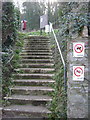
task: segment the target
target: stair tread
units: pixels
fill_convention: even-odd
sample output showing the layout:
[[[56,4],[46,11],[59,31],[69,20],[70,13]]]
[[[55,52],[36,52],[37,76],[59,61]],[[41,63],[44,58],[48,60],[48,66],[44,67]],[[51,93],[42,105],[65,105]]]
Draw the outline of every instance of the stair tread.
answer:
[[[51,59],[23,59],[20,61],[25,61],[23,60],[28,61],[54,61]]]
[[[9,89],[16,90],[14,89],[19,90],[27,90],[25,91],[29,90],[33,91],[34,90],[39,90],[50,91],[54,91],[54,89],[50,87],[46,87],[40,86],[36,87],[38,86],[32,87],[34,86],[16,86],[12,88]]]
[[[42,82],[53,82],[54,83],[56,81],[52,80],[44,80],[40,79],[42,80],[38,79],[40,80],[34,79],[29,80],[25,79],[20,79],[18,80],[14,80],[12,81],[19,82],[36,82],[36,83],[40,82],[44,83]]]
[[[51,111],[49,111],[46,107],[40,106],[26,105],[11,105],[7,107],[4,107],[4,110],[7,111],[13,111],[22,112],[35,113],[33,112],[38,113],[51,113]]]
[[[54,56],[46,56],[34,55],[28,55],[24,56],[20,55],[20,57],[51,57],[52,58]]]
[[[35,63],[20,63],[20,65],[55,65],[51,63],[37,63],[39,64]]]
[[[18,68],[20,69],[15,69],[15,71],[24,70],[43,70],[50,71],[54,71],[54,68]]]
[[[47,74],[42,74],[38,73],[37,74],[35,73],[34,73],[30,74],[32,73],[26,74],[27,73],[19,74],[21,73],[17,74],[12,74],[16,76],[16,75],[19,76],[17,75],[24,76],[54,76],[54,74],[49,74],[45,73]]]
[[[14,99],[21,100],[28,100],[41,101],[51,101],[53,99],[49,96],[45,96],[45,95],[40,96],[40,95],[35,96],[27,95],[13,95],[9,97],[4,97],[4,99],[8,99],[11,100],[9,99],[13,100],[11,99],[16,100]]]
[[[35,52],[31,52],[29,53],[20,53],[20,55],[33,55],[35,54],[40,55],[44,55],[42,54],[47,55],[52,55],[52,53],[47,53],[41,52],[43,53]]]
[[[29,53],[30,54],[30,53],[39,54],[52,54],[52,52],[43,52],[41,53],[37,51],[38,52],[33,52],[33,51]],[[22,52],[19,54],[28,54],[28,53],[22,53]]]
[[[34,51],[38,52],[37,51],[43,52],[41,51],[45,52],[50,51],[51,53],[51,50],[21,50],[24,51],[31,51],[36,52]]]

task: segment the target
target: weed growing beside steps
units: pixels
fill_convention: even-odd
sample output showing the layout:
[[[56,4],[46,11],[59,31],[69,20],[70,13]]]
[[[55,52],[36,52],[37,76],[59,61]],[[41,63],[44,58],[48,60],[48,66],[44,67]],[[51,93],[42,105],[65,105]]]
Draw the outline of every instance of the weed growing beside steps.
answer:
[[[51,36],[51,47],[53,55],[54,61],[55,67],[54,65],[55,69],[55,75],[53,79],[55,80],[55,84],[51,86],[56,90],[53,92],[53,99],[51,103],[50,104],[50,109],[52,112],[49,117],[50,119],[51,120],[58,120],[62,119],[66,120],[67,118],[67,99],[66,92],[64,86],[64,70],[63,65],[61,60],[60,55],[55,42],[54,38]],[[66,51],[65,51],[67,46],[66,41],[63,42],[64,39],[60,39],[60,37],[57,37],[60,45],[61,47],[62,52],[65,60],[66,62]]]
[[[19,31],[18,36],[16,42],[12,49],[13,52],[12,57],[8,57],[10,56],[7,50],[5,53],[6,54],[2,56],[3,60],[2,59],[3,63],[3,65],[2,72],[3,76],[2,80],[3,78],[2,83],[2,97],[7,96],[11,95],[10,94],[10,88],[9,90],[10,86],[14,86],[14,83],[12,82],[13,78],[12,73],[15,71],[13,70],[19,66],[19,61],[20,57],[19,59],[19,53],[21,52],[24,42],[23,44],[23,40],[26,35],[25,33],[20,33]],[[3,101],[3,105],[7,104],[5,103],[10,104],[6,102],[8,101]],[[11,62],[10,60],[11,58]]]

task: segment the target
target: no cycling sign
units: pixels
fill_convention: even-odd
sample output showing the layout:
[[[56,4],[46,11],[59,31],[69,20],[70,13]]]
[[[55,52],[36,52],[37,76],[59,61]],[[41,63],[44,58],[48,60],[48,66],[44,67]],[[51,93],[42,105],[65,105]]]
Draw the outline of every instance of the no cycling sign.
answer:
[[[73,57],[84,57],[84,49],[85,51],[84,43],[82,42],[77,42],[73,43]]]
[[[73,80],[76,81],[84,81],[84,66],[73,66]]]

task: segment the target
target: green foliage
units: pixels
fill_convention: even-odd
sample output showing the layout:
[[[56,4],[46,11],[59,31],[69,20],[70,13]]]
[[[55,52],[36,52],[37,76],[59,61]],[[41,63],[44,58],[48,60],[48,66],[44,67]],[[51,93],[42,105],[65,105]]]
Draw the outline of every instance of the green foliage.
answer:
[[[14,4],[12,3],[14,2],[3,2],[2,5],[2,39],[3,47],[3,51],[8,48],[9,49],[11,45],[12,47],[15,43],[17,35],[17,31],[20,23],[20,12],[18,8],[15,8]]]
[[[38,31],[33,31],[28,34],[30,35],[40,35],[40,30],[36,30]],[[42,31],[42,35],[44,36],[48,36],[47,32],[46,34],[45,31]]]
[[[67,117],[67,111],[66,113],[67,109],[67,101],[66,92],[64,86],[64,71],[62,61],[61,61],[59,53],[55,43],[53,40],[53,38],[51,38],[52,42],[51,41],[52,47],[51,45],[52,49],[55,63],[55,74],[54,79],[56,82],[53,86],[53,87],[55,90],[55,92],[53,94],[53,99],[51,103],[50,109],[52,112],[52,114],[48,117],[52,120],[59,120],[61,118],[66,119]],[[66,43],[62,42],[61,43],[61,44],[63,52],[64,54],[65,50],[66,49],[63,49],[64,48],[66,47]],[[59,38],[61,37],[58,37],[58,41],[60,39],[62,41],[64,41]]]
[[[73,2],[69,2],[68,3],[64,3],[60,4],[62,5],[59,11],[60,15],[59,22],[60,30],[59,34],[61,35],[59,36],[66,36],[71,37],[75,34],[81,35],[82,31],[84,26],[88,26],[88,3],[83,3]]]
[[[20,17],[20,11],[18,7],[14,8],[15,17],[16,27],[17,31],[20,27],[21,22]]]
[[[10,62],[7,61],[7,62],[3,60],[3,66],[2,70],[3,76],[2,87],[3,88],[2,91],[3,98],[4,96],[8,96],[12,93],[11,92],[9,88],[10,86],[14,86],[14,83],[12,81],[13,78],[12,73],[15,71],[13,70],[19,67],[19,59],[20,61],[19,53],[21,52],[23,45],[23,39],[25,36],[25,34],[19,32],[18,35],[17,39],[18,37],[18,39],[15,44],[14,48],[13,49],[13,53],[14,55]],[[5,59],[5,56],[8,56],[6,53],[4,56]],[[5,101],[4,104],[7,104],[7,101]],[[7,53],[9,51],[5,52]],[[6,49],[8,50],[10,49]]]
[[[3,2],[2,7],[2,31],[3,45],[8,46],[12,44],[12,41],[13,43],[16,38],[16,26],[15,17],[14,10],[14,6],[12,2]]]
[[[23,3],[24,11],[23,9],[24,14],[22,14],[22,19],[28,20],[27,21],[27,29],[30,30],[37,29],[35,30],[39,29],[40,17],[40,16],[44,14],[45,10],[45,5],[43,3],[35,2],[25,2]]]
[[[2,57],[3,63],[4,64],[6,64],[12,56],[14,52],[13,51],[14,45],[16,41],[17,35],[17,31],[19,26],[19,22],[20,14],[19,9],[15,8],[14,4],[12,3],[14,2],[3,2],[2,5],[2,50],[4,53]]]

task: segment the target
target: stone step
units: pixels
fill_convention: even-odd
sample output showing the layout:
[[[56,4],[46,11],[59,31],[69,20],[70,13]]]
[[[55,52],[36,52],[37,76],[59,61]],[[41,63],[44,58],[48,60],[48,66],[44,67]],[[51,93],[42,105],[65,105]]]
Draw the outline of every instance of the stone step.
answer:
[[[38,52],[23,52],[25,53],[21,53],[19,54],[24,56],[25,55],[43,55],[41,56],[46,55],[44,56],[48,55],[46,56],[51,55],[53,54],[50,52],[45,53],[47,52],[40,52],[42,53]]]
[[[25,59],[49,59],[54,57],[52,56],[46,56],[34,55],[27,55],[25,56],[20,56],[20,58]]]
[[[14,70],[17,72],[20,72],[18,71],[29,73],[49,73],[54,72],[54,68],[19,68]]]
[[[24,42],[24,46],[27,45],[25,46],[29,45],[27,46],[35,45],[39,45],[40,47],[40,45],[44,46],[48,46],[46,45],[50,46],[50,42],[48,40],[47,42],[41,41],[31,41],[29,42]]]
[[[44,45],[40,44],[29,44],[31,45],[27,44],[29,45],[25,45],[23,46],[28,48],[32,47],[30,48],[35,47],[47,47],[47,48],[51,46],[48,44]]]
[[[53,63],[53,59],[21,59],[20,61],[24,63]]]
[[[56,82],[54,80],[50,79],[27,79],[29,80],[25,79],[16,79],[12,81],[16,84],[14,85],[23,86],[21,85],[30,86],[47,86],[51,84],[54,84]]]
[[[49,39],[48,41],[44,40],[31,40],[29,41],[24,41],[24,43],[25,43],[28,44],[26,43],[32,44],[36,44],[34,43],[39,44],[50,44],[50,43]]]
[[[16,86],[12,88],[10,88],[12,94],[25,95],[48,95],[46,94],[50,93],[54,91],[54,89],[50,87],[38,86]]]
[[[28,119],[32,118],[45,117],[47,117],[50,113],[51,115],[51,111],[49,111],[46,107],[40,106],[26,105],[11,105],[7,107],[4,107],[3,110],[3,118],[6,118],[4,117],[9,118],[7,117],[11,118],[9,117],[14,118],[18,118],[16,119],[21,118],[30,118]]]
[[[36,41],[34,42],[38,41],[37,42],[41,41],[42,42],[47,42],[51,40],[47,39],[25,39],[24,42],[26,42],[31,41],[29,42],[34,41],[32,42]]]
[[[49,37],[43,36],[39,36],[35,35],[37,36],[33,35],[35,36],[31,35],[25,38],[26,39],[45,39],[45,40],[49,39]]]
[[[24,44],[46,44],[44,45],[49,44],[50,44],[50,41],[24,41]]]
[[[23,49],[27,49],[25,50],[29,49],[27,50],[32,49],[38,49],[36,50],[41,49],[39,50],[44,49],[42,50],[46,49],[44,50],[49,49],[47,50],[51,49],[50,46],[45,46],[41,45],[39,46],[35,45],[31,46],[32,45],[28,46],[23,46],[22,50]]]
[[[13,95],[9,97],[4,97],[5,100],[7,100],[12,104],[23,104],[21,105],[27,104],[31,104],[36,106],[38,105],[42,106],[40,105],[44,106],[43,105],[45,106],[46,103],[51,101],[53,99],[51,97],[43,95],[42,96],[38,95],[40,96],[35,95],[37,96],[25,95]]]
[[[50,50],[23,50],[21,51],[26,53],[27,51],[27,53],[30,52],[36,52],[40,53],[47,52],[47,53],[52,52],[51,48]]]
[[[37,40],[41,40],[44,41],[42,40],[46,41],[50,41],[50,39],[48,38],[40,38],[42,37],[33,38],[29,37],[31,38],[25,38],[24,41],[28,41],[32,40],[32,41]]]
[[[32,64],[20,63],[19,67],[21,67],[25,68],[23,67],[28,68],[51,68],[55,65],[54,64],[48,63],[37,63],[39,64],[34,63]]]
[[[20,74],[13,74],[14,77],[18,79],[21,79],[19,78],[24,79],[45,79],[43,78],[48,79],[52,79],[50,78],[54,76],[54,74],[39,74],[41,73],[37,74],[39,73],[35,74],[36,73],[30,74],[22,74],[18,73]]]
[[[39,48],[33,47],[31,48],[22,48],[22,50],[37,50],[35,51],[42,50],[42,51],[46,50],[50,51],[51,48],[45,48],[41,47],[43,48],[37,47]]]
[[[31,45],[33,46],[29,45],[31,46],[23,46],[22,50],[23,49],[34,49],[32,48],[36,49],[34,48],[41,49],[39,50],[46,49],[44,50],[50,49],[50,46],[45,46],[41,45],[37,46],[38,45]]]

